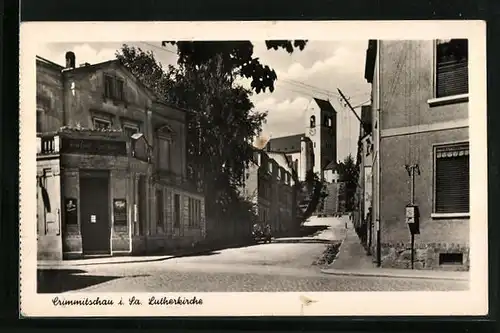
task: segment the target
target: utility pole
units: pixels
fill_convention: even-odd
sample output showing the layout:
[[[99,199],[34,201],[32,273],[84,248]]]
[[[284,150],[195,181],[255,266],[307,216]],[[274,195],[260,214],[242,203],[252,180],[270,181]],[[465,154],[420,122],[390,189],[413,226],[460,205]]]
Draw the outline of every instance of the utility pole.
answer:
[[[346,104],[349,108],[354,114],[362,126],[363,125],[364,125],[363,121],[361,119],[355,111],[354,109],[348,100],[345,96],[340,89],[337,88],[338,91],[340,95]]]
[[[411,165],[406,165],[405,167],[410,177],[410,205],[413,206],[415,205],[415,174],[416,172],[419,176],[420,174],[419,166],[418,164],[415,164]],[[414,237],[416,230],[414,230],[410,229],[411,241],[411,269],[414,269]]]

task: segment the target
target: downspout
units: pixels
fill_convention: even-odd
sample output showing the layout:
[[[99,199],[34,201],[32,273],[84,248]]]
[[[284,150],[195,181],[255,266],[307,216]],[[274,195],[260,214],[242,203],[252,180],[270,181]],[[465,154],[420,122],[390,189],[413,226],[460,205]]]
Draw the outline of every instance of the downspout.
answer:
[[[381,136],[380,134],[381,130],[381,84],[380,75],[381,71],[380,64],[381,64],[380,57],[381,54],[380,49],[380,40],[377,40],[376,45],[377,50],[376,59],[377,73],[376,71],[377,89],[377,103],[376,107],[377,121],[376,139],[377,144],[376,159],[377,189],[376,213],[375,220],[376,224],[377,250],[376,248],[377,256],[377,266],[380,267],[381,265],[381,241],[380,228],[381,220],[380,222],[381,192],[381,168],[380,164]]]

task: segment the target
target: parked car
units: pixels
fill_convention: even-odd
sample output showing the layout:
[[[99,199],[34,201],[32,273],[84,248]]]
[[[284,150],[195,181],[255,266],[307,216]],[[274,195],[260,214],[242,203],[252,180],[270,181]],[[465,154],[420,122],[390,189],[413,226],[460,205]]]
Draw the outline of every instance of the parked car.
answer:
[[[252,234],[253,240],[256,242],[262,242],[267,243],[265,242],[271,243],[272,239],[272,237],[271,228],[269,224],[261,225],[263,224],[256,223],[253,227]]]

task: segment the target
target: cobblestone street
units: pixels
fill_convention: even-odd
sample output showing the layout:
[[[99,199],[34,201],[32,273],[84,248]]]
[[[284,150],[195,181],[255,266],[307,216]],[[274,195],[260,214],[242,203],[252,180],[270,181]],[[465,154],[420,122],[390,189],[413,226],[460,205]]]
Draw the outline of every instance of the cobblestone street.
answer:
[[[151,261],[92,265],[64,266],[64,268],[50,270],[40,281],[39,292],[91,291],[100,292],[237,292],[310,291],[386,291],[397,290],[401,291],[418,290],[465,290],[469,287],[466,281],[453,281],[399,278],[363,277],[327,275],[320,271],[323,267],[312,264],[324,251],[328,243],[335,240],[342,240],[345,234],[345,221],[337,218],[315,219],[307,224],[312,233],[301,237],[276,239],[270,244],[260,244],[239,248],[227,249],[194,256]]]

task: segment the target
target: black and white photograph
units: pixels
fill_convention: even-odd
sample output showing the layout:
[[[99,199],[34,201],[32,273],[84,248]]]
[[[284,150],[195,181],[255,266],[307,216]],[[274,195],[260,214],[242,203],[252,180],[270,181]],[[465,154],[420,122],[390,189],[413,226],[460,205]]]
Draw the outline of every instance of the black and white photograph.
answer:
[[[487,310],[487,285],[485,25],[465,21],[439,25],[437,31],[417,23],[395,22],[395,27],[410,26],[406,33],[378,28],[377,23],[343,23],[358,27],[360,35],[335,33],[335,22],[267,24],[263,23],[218,25],[179,23],[177,29],[151,25],[149,36],[144,28],[116,30],[96,25],[53,23],[42,37],[43,23],[21,29],[21,297],[40,297],[25,314],[56,316],[81,315],[139,315],[170,315],[174,314],[241,315],[424,314],[441,313],[475,314]],[[359,303],[385,301],[392,304],[386,309],[359,309]],[[248,308],[234,309],[234,294]],[[333,31],[326,40],[324,28]],[[453,303],[445,310],[441,302]],[[27,49],[28,40],[38,41]],[[194,29],[187,38],[187,27]]]

